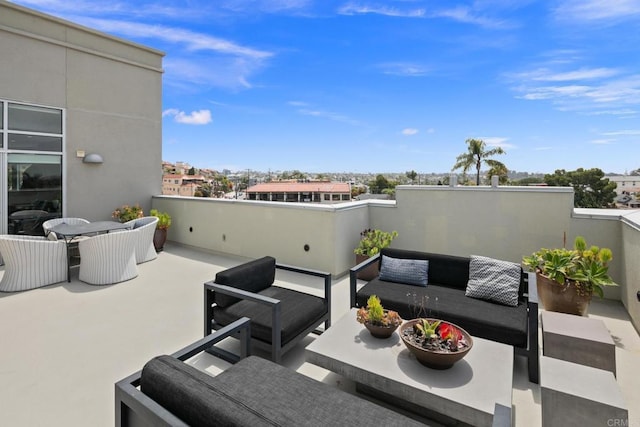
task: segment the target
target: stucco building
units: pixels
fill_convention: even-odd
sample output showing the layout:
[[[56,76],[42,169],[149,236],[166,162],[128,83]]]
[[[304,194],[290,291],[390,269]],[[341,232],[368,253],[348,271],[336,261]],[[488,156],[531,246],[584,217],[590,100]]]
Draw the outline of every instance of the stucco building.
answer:
[[[75,216],[95,220],[108,219],[114,208],[124,204],[139,204],[147,211],[151,205],[151,197],[161,192],[162,133],[161,120],[162,52],[124,40],[7,2],[0,0],[0,56],[4,60],[0,77],[0,223],[0,233],[12,232],[37,233],[38,222],[48,217]]]
[[[337,203],[351,201],[351,191],[349,183],[324,182],[306,182],[302,183],[294,182],[273,182],[257,184],[246,190],[247,200],[254,200],[292,202],[329,203]]]

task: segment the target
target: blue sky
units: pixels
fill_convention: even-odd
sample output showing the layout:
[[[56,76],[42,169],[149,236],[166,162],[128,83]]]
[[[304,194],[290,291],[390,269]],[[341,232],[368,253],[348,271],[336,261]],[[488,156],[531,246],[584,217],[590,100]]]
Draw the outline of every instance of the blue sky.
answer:
[[[184,161],[201,168],[272,171],[297,169],[309,172],[448,172],[470,137],[483,139],[489,146],[501,146],[507,153],[498,157],[512,170],[535,172],[598,167],[606,172],[623,173],[640,167],[640,0],[464,0],[110,0],[21,0],[16,3],[164,51],[163,102],[163,160]]]

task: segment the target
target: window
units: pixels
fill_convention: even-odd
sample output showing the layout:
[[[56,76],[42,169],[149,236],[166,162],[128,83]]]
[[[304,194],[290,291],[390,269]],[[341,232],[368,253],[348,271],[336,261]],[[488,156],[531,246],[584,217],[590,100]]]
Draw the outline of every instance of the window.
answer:
[[[46,220],[62,216],[63,196],[63,179],[64,109],[23,104],[0,100],[0,165],[3,169],[0,173],[0,230],[13,234],[43,235],[42,224]]]
[[[324,194],[324,200],[326,201],[330,201],[330,195],[328,194]]]

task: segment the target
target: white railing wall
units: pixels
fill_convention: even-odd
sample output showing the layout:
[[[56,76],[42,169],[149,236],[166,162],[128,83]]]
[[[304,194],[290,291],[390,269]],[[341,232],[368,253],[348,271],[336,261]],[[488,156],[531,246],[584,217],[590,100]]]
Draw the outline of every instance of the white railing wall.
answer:
[[[399,237],[392,243],[394,247],[465,256],[477,254],[518,262],[525,256],[542,247],[572,246],[575,236],[583,235],[589,244],[610,247],[615,255],[610,268],[611,276],[622,286],[606,290],[607,298],[620,299],[626,306],[636,325],[640,325],[640,306],[635,295],[640,287],[640,212],[613,210],[573,209],[573,188],[561,187],[487,187],[399,186],[396,190],[396,201],[382,201],[370,200],[329,205],[155,196],[152,202],[153,207],[171,213],[173,221],[168,237],[171,241],[212,251],[252,258],[272,254],[279,262],[328,271],[338,278],[356,263],[353,252],[362,230],[372,228],[398,231]]]

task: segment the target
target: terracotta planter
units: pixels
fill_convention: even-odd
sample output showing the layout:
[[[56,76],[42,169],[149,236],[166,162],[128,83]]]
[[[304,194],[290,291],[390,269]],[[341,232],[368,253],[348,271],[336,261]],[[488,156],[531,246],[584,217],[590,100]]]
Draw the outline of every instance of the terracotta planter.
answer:
[[[163,250],[163,247],[167,237],[167,230],[165,229],[156,229],[154,233],[153,242],[156,252],[159,252]]]
[[[383,326],[377,325],[367,322],[364,325],[366,329],[370,332],[372,336],[383,339],[388,338],[393,334],[398,327],[398,325],[392,326]]]
[[[359,279],[368,281],[372,280],[379,275],[379,262],[375,262],[364,269],[358,272],[357,277]],[[356,254],[356,265],[361,263],[370,258],[369,256]]]
[[[593,294],[580,294],[574,281],[561,285],[551,279],[536,273],[538,297],[542,305],[545,310],[577,315],[583,316],[587,316],[588,307]]]
[[[454,364],[466,356],[473,346],[473,339],[465,330],[450,322],[442,322],[448,323],[458,329],[463,335],[465,340],[468,344],[468,347],[454,352],[429,350],[415,344],[406,337],[404,331],[408,329],[413,329],[413,326],[421,319],[414,319],[404,323],[400,328],[399,334],[403,342],[407,348],[416,358],[423,365],[433,369],[443,370],[451,368]],[[432,321],[439,320],[430,318],[426,320]]]

